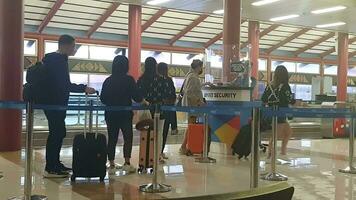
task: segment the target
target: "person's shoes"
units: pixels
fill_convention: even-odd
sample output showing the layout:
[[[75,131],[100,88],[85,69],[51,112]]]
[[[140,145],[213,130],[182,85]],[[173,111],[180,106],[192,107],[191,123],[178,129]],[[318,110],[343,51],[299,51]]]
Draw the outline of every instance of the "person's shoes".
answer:
[[[178,135],[178,130],[172,130],[171,133],[171,135]]]
[[[168,158],[165,153],[162,153],[161,156],[163,159],[168,159]]]
[[[65,178],[69,177],[69,173],[65,171],[45,171],[44,176],[46,178]]]
[[[180,148],[179,150],[179,154],[182,155],[186,155],[187,153],[187,149]]]
[[[123,171],[130,173],[135,173],[136,172],[136,168],[131,165],[132,164],[126,164],[126,162],[122,168]]]
[[[72,171],[72,168],[67,167],[62,163],[60,163],[58,167],[59,170],[62,171],[68,172]]]
[[[107,168],[108,169],[108,173],[111,175],[116,173],[117,170],[120,170],[124,167],[121,165],[115,164],[113,165],[109,164]]]

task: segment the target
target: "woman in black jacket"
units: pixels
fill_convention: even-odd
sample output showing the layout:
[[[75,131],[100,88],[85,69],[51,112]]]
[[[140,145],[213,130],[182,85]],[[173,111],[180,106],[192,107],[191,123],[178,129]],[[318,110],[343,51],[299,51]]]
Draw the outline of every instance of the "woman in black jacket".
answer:
[[[174,95],[175,97],[175,91],[173,92],[169,89],[169,85],[166,84],[166,80],[161,76],[157,74],[157,62],[154,57],[149,57],[145,59],[144,72],[143,74],[139,79],[137,83],[140,91],[144,96],[144,97],[153,107],[162,105],[167,101]],[[164,116],[161,112],[160,120],[164,120]],[[162,132],[163,127],[159,126],[159,131]],[[160,161],[163,162],[163,156],[160,156]],[[151,110],[152,118],[153,116],[154,110]]]
[[[166,63],[162,62],[157,65],[157,71],[160,76],[165,80],[165,87],[163,87],[169,91],[165,92],[170,96],[167,96],[167,98],[164,102],[165,105],[171,105],[169,106],[175,105],[176,97],[175,93],[176,91],[172,78],[168,76],[168,66]],[[161,153],[161,157],[165,159],[169,158],[163,153],[167,139],[169,128],[171,125],[172,133],[176,133],[177,131],[177,119],[176,112],[172,111],[166,111],[165,113],[164,111],[164,116],[165,120],[163,128],[163,137]]]
[[[292,97],[292,93],[289,84],[289,79],[288,72],[285,66],[279,65],[275,70],[272,84],[269,86],[267,86],[262,96],[262,101],[269,106],[277,105],[280,107],[287,107],[291,104],[295,104],[295,100]],[[290,138],[292,134],[292,130],[286,118],[287,117],[278,117],[277,133],[282,136],[282,140],[281,155],[285,156],[287,152],[287,145]],[[270,139],[269,152],[269,157],[271,152],[271,141]]]
[[[137,102],[146,103],[139,91],[135,80],[129,75],[127,75],[129,68],[129,60],[124,56],[119,55],[114,58],[112,66],[112,75],[105,80],[102,87],[101,98],[102,103],[108,106],[132,106],[132,100]],[[109,173],[114,173],[119,167],[114,163],[116,146],[118,139],[118,135],[120,130],[122,131],[124,142],[124,147],[123,145],[125,162],[123,166],[123,170],[133,174],[136,170],[130,163],[132,148],[133,132],[132,127],[133,111],[105,111],[105,117],[108,133],[108,159],[110,163]]]

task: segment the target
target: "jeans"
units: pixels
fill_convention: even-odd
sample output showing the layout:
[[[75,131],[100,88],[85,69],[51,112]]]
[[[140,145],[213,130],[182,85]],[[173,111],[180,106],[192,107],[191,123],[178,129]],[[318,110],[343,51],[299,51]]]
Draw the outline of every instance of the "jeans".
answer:
[[[46,117],[48,121],[49,133],[47,140],[46,147],[46,165],[45,170],[48,171],[58,171],[58,169],[60,162],[60,151],[62,146],[63,140],[66,136],[66,129],[65,125],[66,111],[57,111],[47,110],[45,111],[44,112]]]
[[[170,125],[172,130],[177,130],[177,119],[176,112],[169,111],[164,113],[165,119],[163,130],[163,135],[162,148],[161,153],[163,153],[166,143],[169,130]]]
[[[131,158],[132,147],[133,139],[132,120],[132,116],[131,118],[120,119],[114,120],[115,119],[106,120],[108,133],[108,160],[112,162],[115,158],[116,148],[120,129],[122,131],[124,142],[123,148],[124,154],[124,158]]]

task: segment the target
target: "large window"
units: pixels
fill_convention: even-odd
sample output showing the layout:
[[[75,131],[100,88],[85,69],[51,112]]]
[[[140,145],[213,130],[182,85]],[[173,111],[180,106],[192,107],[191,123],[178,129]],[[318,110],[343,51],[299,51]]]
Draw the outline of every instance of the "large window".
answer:
[[[296,71],[296,63],[292,62],[276,61],[272,61],[272,65],[271,67],[272,69],[270,70],[275,71],[276,67],[279,65],[284,65],[287,69],[289,73],[297,72]]]
[[[267,71],[267,61],[263,59],[259,59],[258,62],[258,70],[261,71]]]
[[[24,40],[24,55],[33,56],[37,55],[36,54],[37,44],[36,40]]]
[[[91,59],[102,60],[107,60],[112,61],[117,54],[116,53],[117,48],[113,47],[95,46],[89,46],[90,56],[89,58]]]
[[[325,65],[324,72],[325,75],[337,75],[337,66],[333,65]]]
[[[223,57],[219,55],[214,55],[210,57],[211,65],[211,67],[216,68],[222,68],[223,66]]]
[[[102,85],[105,80],[109,75],[102,75],[90,74],[89,77],[89,86],[94,88],[98,91],[101,92],[102,86]]]
[[[75,55],[72,57],[76,58],[87,59],[89,58],[89,49],[88,45],[84,45],[78,44],[76,46]]]
[[[186,54],[176,53],[172,53],[172,64],[181,65],[183,65],[190,66],[193,60],[196,59],[202,60],[203,58],[203,54]]]
[[[352,77],[356,77],[356,67],[350,67],[348,71],[348,76]]]
[[[296,99],[300,99],[308,101],[311,100],[311,94],[312,86],[310,85],[305,85],[297,84],[295,90],[295,97]]]
[[[45,45],[45,51],[46,55],[48,53],[54,52],[58,50],[58,43],[56,42],[47,42],[46,40]]]
[[[166,52],[154,51],[148,51],[142,50],[141,53],[141,62],[145,62],[146,58],[150,57],[154,57],[156,59],[157,63],[164,62],[168,64],[171,64],[171,54]]]
[[[319,64],[315,64],[301,63],[297,63],[297,67],[296,72],[299,73],[306,73],[319,74],[320,72],[320,66]]]

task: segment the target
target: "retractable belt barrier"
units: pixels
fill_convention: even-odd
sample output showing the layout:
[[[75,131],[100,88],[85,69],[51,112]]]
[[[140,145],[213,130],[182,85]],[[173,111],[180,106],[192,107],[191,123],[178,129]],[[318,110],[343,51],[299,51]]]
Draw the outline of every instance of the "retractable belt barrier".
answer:
[[[287,180],[286,176],[276,173],[276,156],[274,155],[276,151],[277,131],[277,121],[278,117],[293,117],[316,118],[351,118],[351,130],[349,148],[349,167],[344,170],[340,170],[340,172],[351,173],[356,173],[355,169],[352,162],[353,152],[354,130],[354,120],[356,117],[356,111],[354,107],[351,109],[339,108],[335,109],[327,108],[279,108],[275,106],[271,107],[263,107],[261,101],[249,102],[238,102],[233,105],[211,105],[199,107],[169,106],[162,106],[154,108],[151,106],[141,106],[137,104],[130,106],[111,106],[97,105],[91,106],[81,105],[82,101],[78,101],[70,101],[70,104],[78,104],[78,106],[72,105],[67,106],[59,105],[41,105],[28,103],[20,101],[0,101],[0,109],[8,109],[27,110],[27,136],[26,155],[26,174],[25,179],[30,178],[32,174],[31,160],[32,156],[32,143],[33,109],[51,110],[55,110],[94,111],[127,111],[151,109],[156,111],[154,120],[155,134],[159,134],[157,130],[159,115],[159,111],[173,111],[197,114],[203,114],[205,117],[205,130],[204,151],[201,158],[197,161],[209,163],[214,163],[215,159],[209,158],[207,153],[208,115],[239,115],[243,109],[249,108],[253,111],[252,132],[252,156],[250,176],[251,176],[250,187],[254,188],[258,187],[258,180],[259,174],[258,170],[259,160],[258,149],[260,129],[260,115],[267,116],[272,118],[272,141],[273,145],[271,165],[271,172],[262,179],[276,181]],[[157,180],[157,170],[154,170],[153,179],[153,183],[140,187],[140,191],[153,193],[170,191],[171,187],[163,184],[159,184]],[[32,181],[25,180],[25,197],[31,200]],[[154,147],[155,151],[154,156],[155,163],[154,168],[157,168],[158,153],[159,155],[157,138],[155,135]]]

